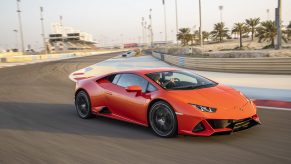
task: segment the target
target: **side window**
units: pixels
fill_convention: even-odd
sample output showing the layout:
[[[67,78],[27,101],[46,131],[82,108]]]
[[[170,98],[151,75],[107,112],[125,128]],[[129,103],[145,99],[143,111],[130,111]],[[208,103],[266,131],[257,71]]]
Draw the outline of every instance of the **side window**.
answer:
[[[118,81],[120,77],[120,74],[119,74],[115,75],[115,76],[112,82],[113,84],[117,84]]]
[[[146,92],[147,87],[148,83],[148,81],[147,81],[143,78],[139,76],[132,74],[122,74],[117,83],[117,85],[121,86],[127,88],[125,87],[137,85],[142,87],[142,91],[145,92]]]
[[[105,78],[107,79],[107,80],[114,84],[116,84],[120,76],[120,74],[113,74],[115,75],[111,75]]]
[[[147,92],[153,92],[157,90],[157,88],[150,83],[149,84],[147,90]]]

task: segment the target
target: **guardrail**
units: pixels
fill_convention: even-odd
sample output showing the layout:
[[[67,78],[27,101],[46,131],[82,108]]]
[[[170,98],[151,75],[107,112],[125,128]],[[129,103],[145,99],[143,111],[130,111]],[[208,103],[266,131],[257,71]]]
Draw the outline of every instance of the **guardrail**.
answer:
[[[185,57],[159,53],[152,50],[152,56],[156,58],[171,64],[181,67],[191,69],[206,71],[222,72],[241,73],[249,73],[272,74],[291,74],[291,58],[201,58]]]
[[[97,54],[110,53],[117,52],[121,52],[121,50],[107,50],[109,51],[103,50],[105,51],[87,52],[82,52],[70,53],[56,54],[38,55],[22,55],[12,56],[0,57],[0,63],[11,63],[28,62],[42,60],[46,60],[63,59],[75,57],[80,57],[93,55]]]

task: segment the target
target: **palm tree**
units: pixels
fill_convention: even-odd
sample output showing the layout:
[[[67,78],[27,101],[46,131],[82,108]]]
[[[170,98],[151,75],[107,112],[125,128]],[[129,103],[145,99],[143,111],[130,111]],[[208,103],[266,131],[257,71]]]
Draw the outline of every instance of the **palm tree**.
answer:
[[[256,27],[260,24],[260,18],[249,18],[251,19],[247,19],[245,20],[247,25],[248,25],[251,30],[251,34],[252,40],[253,42],[256,31]]]
[[[290,41],[291,33],[291,21],[290,21],[288,26],[287,27],[287,36]]]
[[[188,45],[189,41],[191,41],[192,37],[190,32],[190,28],[181,28],[180,30],[179,28],[179,33],[177,34],[177,38],[180,42],[181,40],[182,45],[184,46]]]
[[[274,21],[264,21],[266,22],[261,22],[261,26],[257,28],[257,35],[259,39],[259,42],[264,41],[266,41],[271,42],[270,47],[274,47],[275,38],[277,34],[277,29],[276,25]],[[283,36],[282,35],[282,40],[285,42],[287,42],[287,38]]]
[[[274,47],[275,37],[277,34],[277,28],[274,21],[263,21],[265,22],[261,22],[261,26],[257,28],[257,35],[259,39],[259,42],[264,41],[266,41],[271,42],[270,46],[273,47]]]
[[[200,34],[198,30],[194,31],[192,36],[193,42],[194,40],[196,44],[199,43],[200,43],[200,37],[199,36]]]
[[[282,38],[287,44],[288,40],[290,40],[291,32],[291,30],[289,29],[285,29],[287,30],[282,30]]]
[[[229,31],[228,28],[226,28],[224,23],[222,22],[220,23],[218,23],[214,25],[214,29],[211,33],[211,35],[214,39],[218,40],[218,38],[221,43],[223,40],[223,38],[227,37],[227,38],[229,37],[228,32]]]
[[[242,41],[243,35],[248,33],[249,31],[249,29],[245,23],[235,23],[235,25],[233,29],[232,28],[232,33],[239,33],[240,41],[240,48],[244,47],[243,46]]]
[[[206,40],[208,41],[210,36],[210,33],[206,31],[203,31],[202,33],[203,39],[203,41]]]
[[[193,46],[194,41],[197,45],[197,43],[200,43],[200,37],[199,36],[200,34],[198,30],[197,30],[193,32],[192,36],[192,40],[191,41]],[[206,31],[203,31],[202,34],[203,41],[207,40],[208,41],[210,37],[210,33]]]
[[[196,38],[197,38],[195,33],[191,34],[190,35],[191,39],[190,37],[191,45],[194,45],[194,42],[196,42]]]

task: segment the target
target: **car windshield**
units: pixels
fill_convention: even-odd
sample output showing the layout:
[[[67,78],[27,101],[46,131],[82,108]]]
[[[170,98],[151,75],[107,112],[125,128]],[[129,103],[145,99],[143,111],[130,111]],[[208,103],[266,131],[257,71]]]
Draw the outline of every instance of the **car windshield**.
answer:
[[[214,82],[198,75],[185,71],[167,71],[163,72],[158,72],[152,73],[145,75],[147,76],[162,87],[163,88],[169,90],[189,90],[205,88],[212,87],[217,85],[218,84]]]

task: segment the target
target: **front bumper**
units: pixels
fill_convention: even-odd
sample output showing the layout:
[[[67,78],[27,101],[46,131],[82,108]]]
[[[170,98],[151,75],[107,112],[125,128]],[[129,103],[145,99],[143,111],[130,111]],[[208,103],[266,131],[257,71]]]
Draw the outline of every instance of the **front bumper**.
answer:
[[[189,130],[180,130],[179,133],[182,134],[192,135],[201,136],[209,136],[219,134],[231,134],[231,133],[239,131],[248,129],[261,123],[259,118],[260,117],[256,114],[252,116],[247,118],[237,120],[229,119],[202,119],[197,121],[189,127],[189,125],[187,129]]]

